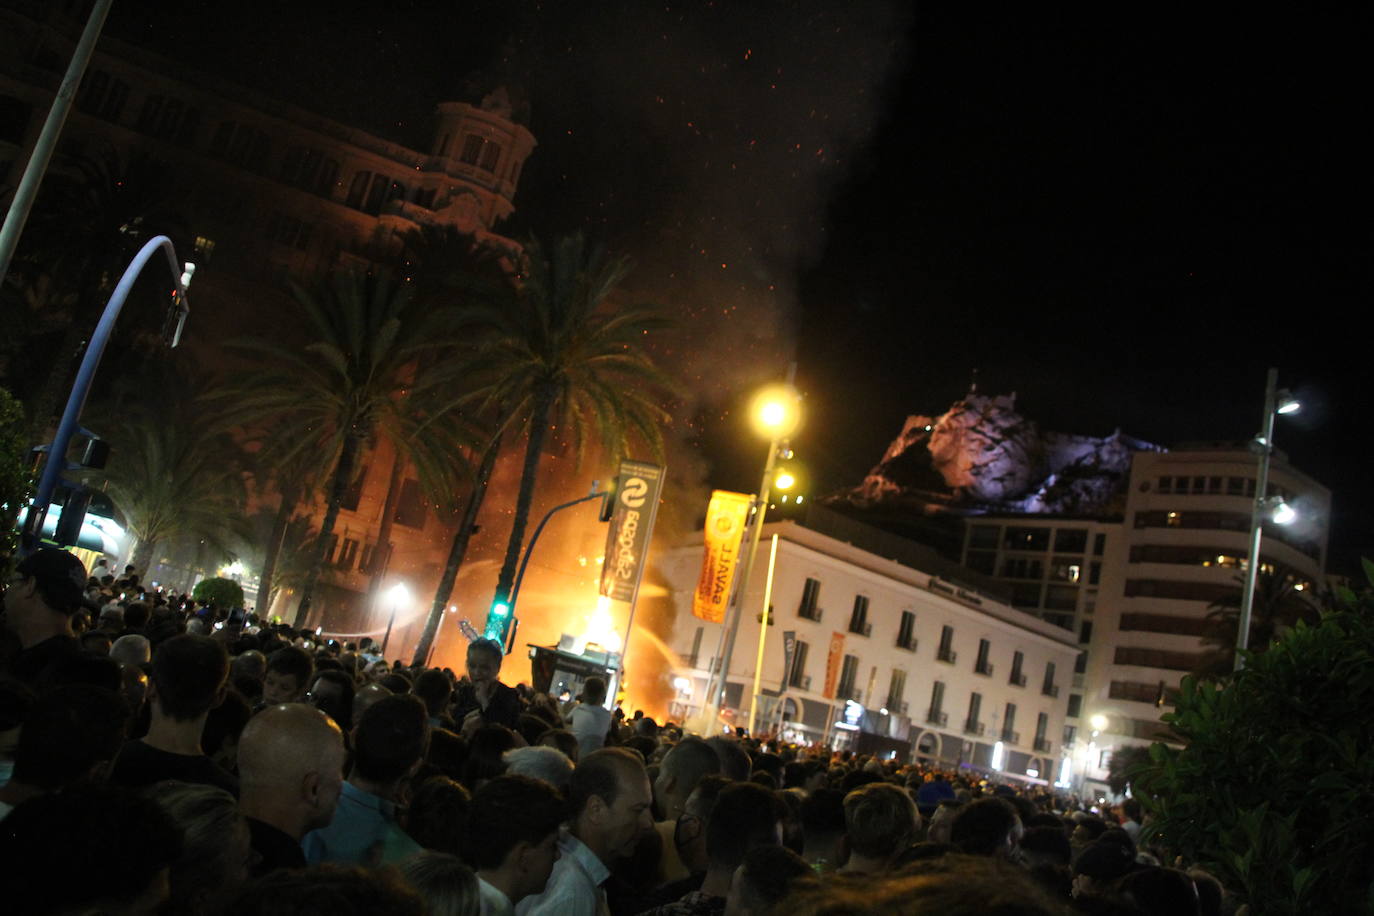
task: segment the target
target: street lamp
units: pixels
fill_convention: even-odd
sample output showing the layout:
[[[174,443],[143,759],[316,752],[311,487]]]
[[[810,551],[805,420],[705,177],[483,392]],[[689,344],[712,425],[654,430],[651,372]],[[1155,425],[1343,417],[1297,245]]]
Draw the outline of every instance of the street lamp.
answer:
[[[717,654],[721,661],[714,697],[708,690],[708,702],[702,719],[706,727],[714,732],[716,718],[724,701],[730,664],[748,582],[757,551],[771,491],[775,484],[775,464],[781,453],[788,452],[786,441],[800,425],[800,395],[792,385],[795,369],[795,363],[789,369],[786,384],[768,386],[756,394],[751,405],[750,415],[757,432],[769,438],[769,448],[755,504],[749,551],[738,580],[728,620],[721,634],[721,648]],[[763,611],[766,625],[767,607]]]
[[[1247,647],[1259,566],[1263,519],[1268,513],[1276,524],[1289,524],[1297,518],[1294,510],[1278,499],[1270,500],[1267,493],[1269,469],[1274,446],[1275,416],[1296,414],[1301,405],[1288,391],[1277,389],[1277,369],[1270,367],[1267,376],[1262,431],[1255,439],[1253,445],[1259,452],[1259,462],[1254,501],[1252,507],[1248,560],[1242,594],[1234,664],[1234,670],[1238,672],[1244,667],[1243,654]]]
[[[385,657],[390,636],[395,623],[398,610],[401,605],[409,601],[409,591],[403,583],[398,583],[386,592],[390,606],[390,615],[388,625],[383,638],[381,649],[381,654]]]

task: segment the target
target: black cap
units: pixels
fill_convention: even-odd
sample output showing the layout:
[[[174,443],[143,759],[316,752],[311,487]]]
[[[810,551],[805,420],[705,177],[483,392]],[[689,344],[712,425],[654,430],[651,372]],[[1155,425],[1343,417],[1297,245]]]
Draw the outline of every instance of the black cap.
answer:
[[[46,599],[58,605],[53,609],[65,613],[74,612],[81,606],[88,578],[86,568],[76,556],[62,549],[45,547],[38,550],[21,560],[15,571],[25,579],[34,578],[43,588]]]

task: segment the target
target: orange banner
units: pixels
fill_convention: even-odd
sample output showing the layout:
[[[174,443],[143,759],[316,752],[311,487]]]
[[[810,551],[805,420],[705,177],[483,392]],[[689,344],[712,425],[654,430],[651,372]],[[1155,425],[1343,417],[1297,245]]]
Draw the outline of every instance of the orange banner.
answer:
[[[840,632],[832,632],[826,666],[826,674],[823,695],[828,698],[834,698],[838,679],[843,661],[845,635]]]
[[[717,490],[712,493],[704,528],[705,547],[701,572],[694,598],[692,610],[695,616],[706,621],[718,623],[723,621],[737,567],[742,537],[752,499],[751,495]]]

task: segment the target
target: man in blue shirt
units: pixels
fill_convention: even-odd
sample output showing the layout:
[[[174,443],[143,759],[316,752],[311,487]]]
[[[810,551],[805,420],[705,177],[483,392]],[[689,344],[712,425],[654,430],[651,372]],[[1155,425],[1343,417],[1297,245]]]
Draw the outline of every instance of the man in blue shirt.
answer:
[[[332,863],[371,866],[394,863],[422,849],[401,829],[396,818],[396,805],[406,781],[420,767],[429,743],[428,713],[422,701],[411,695],[387,696],[368,707],[354,730],[354,766],[339,798],[331,825],[305,835],[302,844],[308,864]]]

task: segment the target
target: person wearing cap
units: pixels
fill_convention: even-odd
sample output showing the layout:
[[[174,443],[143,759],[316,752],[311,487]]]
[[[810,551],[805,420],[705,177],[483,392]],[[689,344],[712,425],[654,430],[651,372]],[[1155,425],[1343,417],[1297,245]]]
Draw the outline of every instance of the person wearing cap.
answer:
[[[49,671],[68,657],[80,651],[72,624],[72,616],[82,605],[87,577],[86,569],[79,559],[67,551],[55,548],[41,548],[22,560],[12,575],[4,596],[4,624],[18,643],[20,651],[13,657],[4,673],[30,684],[38,684]]]

